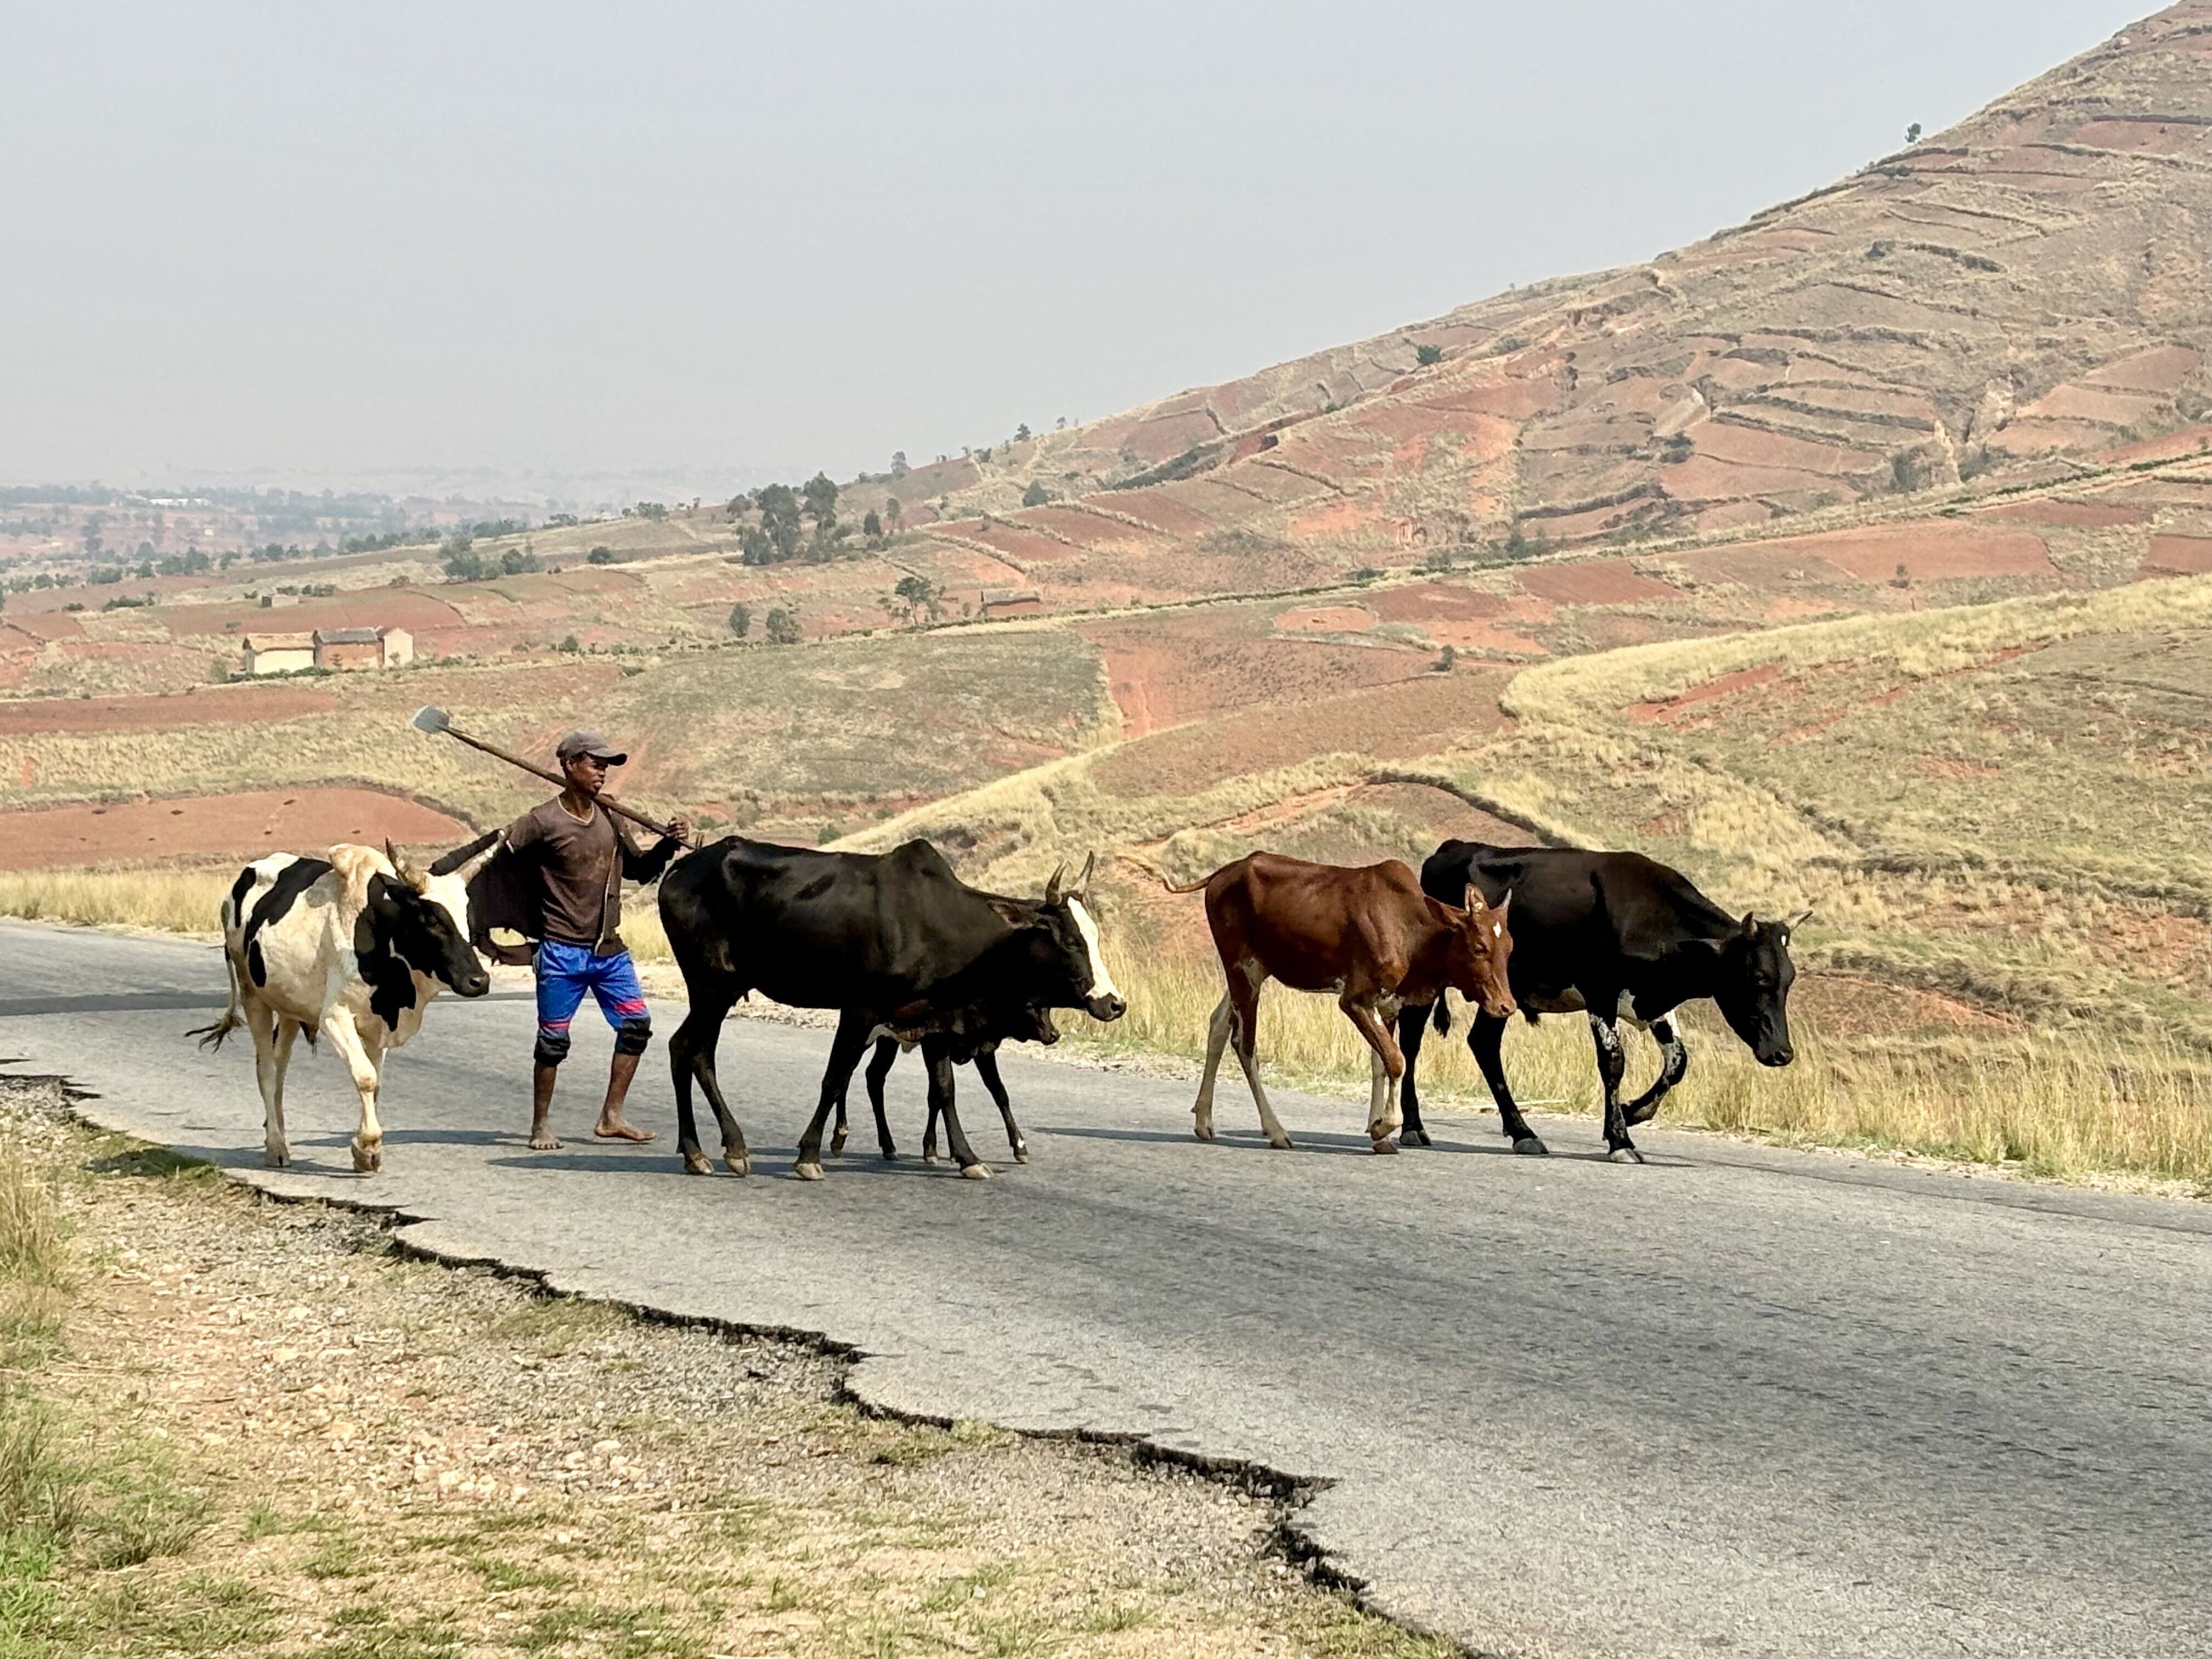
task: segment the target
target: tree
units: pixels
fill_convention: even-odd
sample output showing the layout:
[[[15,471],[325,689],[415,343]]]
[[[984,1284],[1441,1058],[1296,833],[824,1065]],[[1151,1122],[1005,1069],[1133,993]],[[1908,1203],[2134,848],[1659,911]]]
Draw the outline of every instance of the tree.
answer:
[[[612,550],[605,545],[597,545],[591,549],[586,556],[587,564],[597,566],[609,565],[616,562],[616,556]]]
[[[757,540],[744,541],[748,558],[757,564],[796,558],[801,541],[800,504],[797,493],[786,484],[775,483],[763,487],[754,497],[761,515]]]
[[[513,575],[539,569],[539,562],[533,552],[526,549],[508,548],[501,554],[500,567],[503,574]]]
[[[892,590],[879,601],[886,611],[895,616],[903,616],[909,625],[917,625],[925,611],[932,622],[942,618],[945,596],[942,586],[916,574],[902,575]]]
[[[752,614],[749,605],[740,602],[732,605],[728,617],[728,625],[734,636],[742,640],[748,636],[751,623]]]
[[[1905,135],[1905,141],[1908,145],[1917,143],[1920,139],[1923,130],[1921,124],[1915,122],[1908,125]]]
[[[580,652],[582,647],[575,635],[572,633],[563,638],[557,648],[562,652],[567,653],[576,653]]]
[[[794,645],[801,641],[802,635],[796,610],[778,607],[769,610],[765,619],[766,637],[771,645]]]
[[[836,524],[837,487],[822,472],[818,472],[803,486],[805,514],[814,522],[817,541],[827,540],[835,534]]]
[[[1026,488],[1022,497],[1022,505],[1030,508],[1044,505],[1054,500],[1051,492],[1039,481],[1032,480]]]
[[[880,540],[883,535],[883,525],[878,513],[872,509],[865,514],[862,526],[863,534],[872,540]]]
[[[891,475],[894,478],[903,477],[910,471],[906,453],[902,451],[894,451],[891,459]]]
[[[1028,441],[1033,435],[1025,422],[1022,422],[1018,425],[1014,441]]]
[[[902,510],[900,500],[896,497],[887,497],[884,504],[883,515],[885,521],[896,531],[901,520]]]

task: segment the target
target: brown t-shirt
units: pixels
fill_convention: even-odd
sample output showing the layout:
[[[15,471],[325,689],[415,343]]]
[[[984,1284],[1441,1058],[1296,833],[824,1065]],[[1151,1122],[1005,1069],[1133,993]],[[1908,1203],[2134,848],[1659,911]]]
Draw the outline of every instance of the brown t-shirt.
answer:
[[[658,876],[678,847],[674,842],[663,842],[648,853],[641,850],[624,827],[596,803],[588,819],[578,819],[556,796],[516,820],[501,836],[507,851],[536,869],[542,898],[543,938],[592,947],[598,954],[611,955],[626,949],[618,935],[621,880],[650,881]]]

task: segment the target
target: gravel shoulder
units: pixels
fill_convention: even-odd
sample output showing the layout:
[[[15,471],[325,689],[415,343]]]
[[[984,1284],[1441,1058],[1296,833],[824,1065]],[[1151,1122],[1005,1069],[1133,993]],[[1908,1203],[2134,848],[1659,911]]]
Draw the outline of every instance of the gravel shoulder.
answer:
[[[275,1202],[195,1164],[77,1124],[56,1084],[0,1080],[0,1224],[58,1210],[49,1270],[27,1277],[19,1252],[0,1279],[13,1341],[0,1400],[0,1654],[125,1656],[242,1652],[400,1659],[507,1653],[649,1656],[985,1654],[1427,1656],[1451,1650],[1368,1614],[1289,1561],[1279,1544],[1287,1494],[1244,1487],[1084,1441],[1024,1438],[974,1424],[938,1428],[863,1413],[844,1393],[845,1361],[808,1346],[654,1321],[505,1278],[403,1256],[376,1220],[320,1204]]]

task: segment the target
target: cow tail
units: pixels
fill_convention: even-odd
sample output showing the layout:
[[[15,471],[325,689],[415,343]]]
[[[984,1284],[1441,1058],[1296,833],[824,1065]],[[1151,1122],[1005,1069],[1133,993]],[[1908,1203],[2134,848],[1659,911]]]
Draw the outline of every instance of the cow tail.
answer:
[[[1158,866],[1146,860],[1131,854],[1123,853],[1117,855],[1123,860],[1134,865],[1155,878],[1169,893],[1181,895],[1196,891],[1205,887],[1211,879],[1211,875],[1185,884],[1177,884]]]
[[[1447,995],[1440,990],[1434,1003],[1431,1021],[1433,1028],[1437,1034],[1443,1035],[1449,1033],[1451,1022]]]
[[[228,981],[229,1000],[223,1015],[216,1022],[208,1026],[187,1030],[185,1036],[199,1037],[202,1048],[218,1050],[228,1035],[243,1024],[241,990],[237,963],[229,951],[226,948],[223,953]]]

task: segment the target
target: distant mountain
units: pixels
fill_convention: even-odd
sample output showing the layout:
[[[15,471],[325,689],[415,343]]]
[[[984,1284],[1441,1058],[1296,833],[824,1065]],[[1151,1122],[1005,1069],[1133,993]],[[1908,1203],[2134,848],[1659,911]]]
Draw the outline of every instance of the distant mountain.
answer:
[[[1379,550],[1465,543],[1578,542],[1728,531],[1814,508],[1949,484],[1983,472],[2025,473],[2188,427],[2212,414],[2212,0],[2185,0],[2015,91],[1954,128],[1689,247],[1638,265],[1516,289],[1426,322],[975,457],[974,473],[931,481],[944,541],[1020,566],[1080,558],[1139,588],[1172,562],[1182,586],[1250,586],[1250,566],[1272,560],[1286,583],[1352,568]]]

